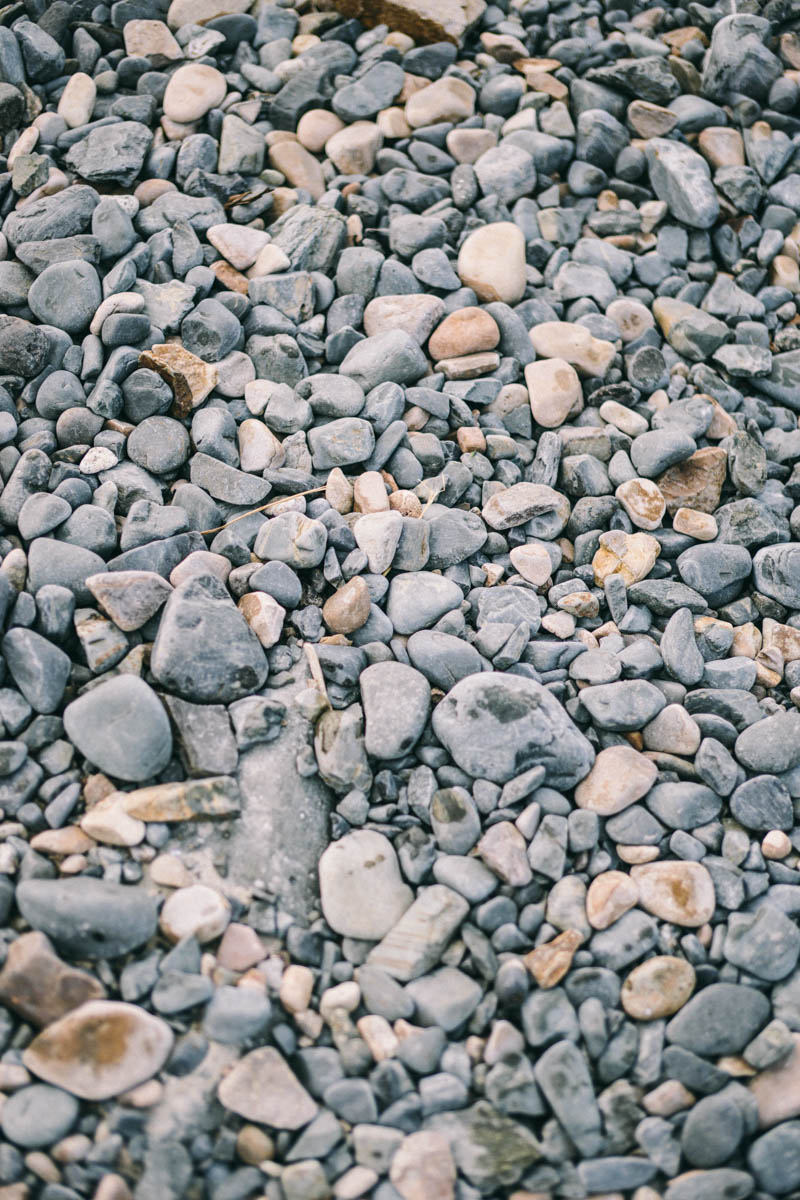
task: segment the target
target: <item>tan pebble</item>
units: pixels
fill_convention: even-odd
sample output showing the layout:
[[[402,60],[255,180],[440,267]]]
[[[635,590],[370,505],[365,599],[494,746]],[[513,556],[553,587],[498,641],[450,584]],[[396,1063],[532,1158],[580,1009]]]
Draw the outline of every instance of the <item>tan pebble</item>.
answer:
[[[322,610],[322,617],[327,627],[336,633],[349,634],[361,628],[369,617],[371,601],[367,584],[361,575],[354,577],[337,590],[325,603]]]
[[[770,266],[770,285],[785,288],[794,294],[800,293],[800,266],[797,261],[785,253],[775,256]]]
[[[635,478],[624,482],[617,487],[615,495],[634,525],[640,529],[651,530],[660,527],[666,508],[665,500],[657,484],[652,480],[641,478]]]
[[[617,844],[616,848],[617,854],[621,861],[629,865],[635,865],[646,864],[651,862],[658,858],[659,852],[658,847],[654,846],[633,845]]]
[[[569,416],[576,415],[584,407],[581,385],[575,368],[561,358],[555,357],[538,361],[526,365],[524,375],[529,394],[532,413],[536,423],[547,429],[558,428]]]
[[[435,360],[493,350],[500,340],[500,331],[495,321],[489,314],[479,307],[459,309],[447,315],[431,336],[428,345],[429,353]]]
[[[37,1027],[50,1024],[86,1001],[103,998],[106,992],[99,981],[86,972],[63,962],[57,955],[48,938],[42,932],[34,931],[21,935],[9,945],[6,960],[0,975],[0,1001],[20,1015],[25,1020]]]
[[[677,116],[667,108],[642,100],[635,100],[628,106],[627,113],[628,122],[632,128],[639,136],[647,139],[655,137],[666,137],[673,128],[677,122]]]
[[[219,106],[226,96],[227,84],[224,75],[214,67],[200,63],[191,63],[181,67],[170,77],[163,99],[163,108],[165,116],[170,120],[183,124],[188,124],[198,121],[211,109]]]
[[[236,1150],[238,1158],[249,1165],[256,1165],[265,1161],[270,1161],[274,1158],[275,1150],[273,1139],[262,1129],[254,1125],[248,1124],[242,1126],[238,1132],[236,1140]]]
[[[554,939],[537,947],[524,956],[525,965],[541,989],[548,989],[556,986],[570,969],[574,955],[584,940],[582,934],[576,930],[569,929],[561,933]]]
[[[389,510],[389,501],[385,483],[379,471],[368,471],[361,474],[355,481],[353,489],[354,511],[364,513],[385,511]]]
[[[466,454],[476,452],[483,452],[486,448],[486,438],[481,428],[477,426],[462,426],[456,432],[456,441],[462,453]]]
[[[689,861],[665,861],[632,867],[631,874],[640,888],[640,907],[663,920],[688,928],[699,926],[710,920],[716,906],[716,900],[713,882],[707,868],[701,863]]]
[[[81,1134],[74,1134],[63,1138],[51,1148],[50,1153],[55,1161],[64,1164],[83,1161],[91,1151],[93,1147],[93,1142],[88,1136]]]
[[[655,783],[658,772],[656,766],[630,746],[616,745],[600,750],[588,775],[575,788],[575,801],[578,806],[595,812],[602,816],[611,816],[622,811],[643,797]]]
[[[192,881],[192,876],[180,859],[174,855],[168,853],[157,856],[150,865],[149,873],[152,882],[160,886],[167,886],[175,888],[188,886]]]
[[[726,473],[727,457],[726,451],[720,447],[703,447],[683,462],[670,468],[658,478],[657,482],[667,505],[667,510],[672,516],[680,507],[688,507],[711,514],[717,508]]]
[[[145,823],[127,814],[123,806],[120,793],[116,793],[92,807],[80,819],[81,828],[87,835],[104,844],[115,846],[135,846],[143,841],[146,831]]]
[[[88,864],[88,860],[85,855],[73,854],[67,856],[59,862],[58,866],[59,874],[67,876],[81,874],[86,868]]]
[[[287,611],[272,596],[265,592],[255,591],[243,595],[238,603],[238,607],[251,629],[256,635],[264,649],[271,649],[280,639]]]
[[[61,1179],[61,1174],[58,1168],[48,1155],[42,1151],[30,1151],[24,1158],[24,1162],[28,1171],[35,1175],[44,1183],[57,1184]]]
[[[284,251],[272,243],[267,243],[259,253],[253,265],[246,270],[247,279],[257,278],[261,276],[281,273],[289,269],[291,261]]]
[[[297,125],[297,137],[301,145],[311,152],[317,154],[321,153],[327,141],[346,126],[344,122],[335,114],[327,110],[318,108],[310,110],[301,117]]]
[[[139,355],[138,365],[155,370],[173,390],[175,400],[170,413],[177,417],[187,416],[206,399],[216,385],[218,378],[216,366],[205,362],[178,343],[161,343],[154,345]]]
[[[639,890],[634,880],[626,873],[619,871],[608,871],[596,876],[589,885],[586,897],[586,908],[587,918],[592,928],[599,930],[607,929],[638,903]]]
[[[406,119],[404,109],[398,106],[394,106],[380,111],[376,118],[376,122],[385,138],[394,139],[409,137],[412,131]]]
[[[240,469],[249,472],[262,473],[266,468],[277,469],[284,464],[286,455],[282,444],[270,429],[260,420],[253,418],[247,418],[238,426],[237,435],[240,458]]]
[[[647,421],[644,417],[614,400],[606,400],[600,406],[598,412],[603,419],[630,436],[635,437],[648,430],[649,426]]]
[[[415,92],[408,100],[405,107],[406,118],[412,129],[440,122],[449,122],[458,123],[474,114],[476,95],[475,89],[462,80],[449,76],[430,83],[426,80],[426,86]]]
[[[333,134],[325,146],[325,153],[339,171],[344,174],[370,174],[374,167],[376,155],[381,148],[384,136],[380,128],[376,123],[368,121],[357,121]]]
[[[73,129],[86,124],[90,121],[95,106],[97,90],[92,77],[80,71],[70,76],[58,103],[57,112],[66,122],[69,128]]]
[[[266,953],[265,945],[251,926],[235,922],[228,925],[224,933],[216,954],[218,964],[230,970],[239,971],[246,971],[264,958]]]
[[[397,31],[392,31],[384,39],[384,44],[393,47],[398,50],[403,54],[414,48],[415,42],[411,36]]]
[[[524,295],[526,279],[525,243],[521,228],[510,222],[498,222],[481,227],[468,236],[459,250],[457,272],[463,284],[473,289],[481,301],[500,301],[510,304],[517,303]]]
[[[587,328],[572,323],[555,321],[539,323],[530,330],[529,337],[538,355],[547,358],[562,358],[587,377],[603,378],[610,367],[616,352],[613,343],[593,336]]]
[[[136,19],[127,21],[123,28],[126,56],[150,58],[154,65],[160,66],[170,61],[183,59],[184,55],[179,44],[165,23],[159,20]]]
[[[473,164],[487,151],[497,145],[497,134],[490,130],[479,128],[471,129],[455,128],[448,133],[446,139],[447,150],[458,163]]]
[[[407,490],[401,489],[390,494],[389,499],[389,505],[391,510],[398,511],[404,516],[408,516],[416,518],[420,518],[423,511],[423,506],[416,494]]]
[[[713,171],[723,167],[738,166],[743,166],[745,162],[744,144],[741,133],[737,129],[717,126],[710,126],[700,132],[697,145],[698,150],[709,163]]]
[[[712,541],[717,537],[718,529],[717,522],[713,515],[688,508],[680,507],[673,516],[673,528],[678,532],[692,537],[700,541]]]
[[[444,314],[444,304],[439,298],[425,295],[377,296],[367,304],[364,314],[364,329],[369,337],[390,330],[399,329],[405,332],[421,345],[425,342]]]
[[[309,1008],[314,986],[314,976],[310,968],[302,965],[292,964],[286,968],[282,976],[279,994],[280,1001],[286,1010],[293,1013],[302,1012]]]
[[[69,855],[86,853],[96,844],[94,839],[88,833],[77,826],[65,826],[60,829],[52,830],[45,830],[31,838],[31,848],[38,853],[54,855]]]
[[[154,1106],[161,1100],[163,1093],[163,1086],[158,1080],[152,1079],[118,1096],[118,1102],[137,1109],[146,1109]]]
[[[647,577],[662,549],[657,539],[643,532],[628,534],[621,530],[611,530],[601,534],[599,539],[600,545],[592,560],[595,583],[601,587],[610,574],[620,574],[628,587]]]
[[[632,970],[622,985],[621,994],[622,1005],[628,1015],[638,1020],[658,1020],[673,1015],[688,1001],[694,990],[696,978],[694,969],[686,960],[672,956],[656,956],[646,960]]]
[[[575,618],[570,614],[562,611],[549,613],[542,619],[542,627],[548,632],[561,639],[569,639],[575,634]]]
[[[367,1045],[374,1060],[378,1062],[394,1057],[399,1046],[399,1042],[388,1020],[377,1014],[370,1014],[362,1017],[356,1022],[357,1031]]]
[[[732,415],[726,412],[719,403],[712,399],[713,411],[712,420],[706,431],[705,437],[712,440],[719,440],[735,433],[738,428]]]
[[[456,1170],[448,1140],[442,1133],[432,1130],[422,1130],[406,1136],[391,1160],[389,1171],[390,1181],[403,1200],[454,1200],[455,1192]]]
[[[589,591],[583,590],[565,596],[557,601],[557,607],[561,610],[569,613],[577,618],[592,618],[597,616],[599,611],[599,598]]]
[[[649,750],[678,755],[694,755],[699,747],[701,739],[700,727],[681,704],[672,704],[666,706],[655,718],[644,727],[642,731],[644,746]]]
[[[168,897],[161,910],[159,921],[160,928],[170,941],[176,942],[192,933],[202,943],[213,940],[222,934],[230,921],[231,907],[225,897],[215,889],[203,884],[194,884],[178,890]]]
[[[792,1038],[794,1046],[789,1056],[781,1060],[776,1064],[758,1073],[749,1084],[749,1091],[758,1104],[759,1122],[762,1129],[767,1128],[800,1115],[800,1034],[794,1032]]]
[[[763,649],[776,649],[780,651],[784,663],[800,660],[800,630],[788,625],[780,623],[771,618],[765,617],[762,625]],[[755,652],[761,649],[760,643]],[[756,634],[759,630],[754,626]]]
[[[785,832],[777,830],[771,830],[762,838],[761,849],[764,857],[771,860],[780,860],[788,856],[792,849],[792,844],[788,836]]]
[[[506,884],[515,887],[525,887],[532,880],[532,872],[527,859],[525,839],[511,821],[501,821],[489,827],[478,842],[477,853],[487,867]]]
[[[668,1079],[643,1097],[643,1106],[650,1115],[666,1118],[693,1105],[696,1097],[681,1083],[674,1079]]]
[[[554,570],[551,558],[547,550],[543,545],[534,543],[512,548],[509,556],[512,564],[518,573],[527,581],[538,587],[543,586],[552,575]]]
[[[293,187],[302,188],[308,191],[314,201],[319,200],[326,188],[326,184],[320,163],[298,142],[285,141],[273,146],[269,151],[270,164],[284,175]]]

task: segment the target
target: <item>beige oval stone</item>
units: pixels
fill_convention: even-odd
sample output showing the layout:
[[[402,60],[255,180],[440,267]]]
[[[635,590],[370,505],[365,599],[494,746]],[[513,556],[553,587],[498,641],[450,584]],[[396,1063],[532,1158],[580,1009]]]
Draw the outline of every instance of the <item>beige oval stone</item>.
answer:
[[[771,830],[762,838],[761,849],[765,858],[776,861],[787,857],[792,849],[791,841],[785,832],[778,830]]]
[[[269,154],[270,164],[284,175],[292,186],[307,190],[315,201],[321,197],[326,188],[324,176],[321,165],[316,158],[312,155],[297,141],[282,141],[270,147]]]
[[[458,163],[473,164],[487,151],[493,148],[497,143],[497,135],[493,131],[481,128],[471,129],[456,128],[447,133],[446,142],[447,150]]]
[[[645,748],[649,750],[682,756],[693,756],[699,747],[701,739],[700,727],[681,704],[669,704],[656,717],[643,728],[642,733]]]
[[[474,114],[476,94],[475,89],[464,81],[451,76],[447,76],[425,86],[411,96],[406,103],[405,110],[406,118],[412,129],[440,122],[449,122],[458,123]]]
[[[296,1077],[279,1052],[272,1047],[260,1047],[247,1054],[235,1064],[219,1085],[217,1094],[222,1106],[244,1118],[279,1129],[296,1130],[307,1124],[317,1114],[318,1106]]]
[[[657,484],[651,480],[638,477],[621,483],[616,490],[615,495],[632,522],[638,529],[651,530],[660,527],[666,508],[666,502]]]
[[[184,57],[182,49],[165,23],[159,20],[136,19],[125,22],[123,34],[126,55],[137,57],[148,57],[152,60],[178,60]]]
[[[497,222],[479,228],[469,235],[460,248],[457,264],[457,272],[463,284],[473,289],[480,300],[487,302],[500,301],[515,305],[524,295],[526,280],[525,240],[521,228],[510,222]]]
[[[141,208],[149,207],[159,196],[171,191],[177,191],[176,185],[169,180],[157,179],[149,179],[141,182],[135,189],[133,194]]]
[[[424,1130],[407,1135],[392,1158],[389,1173],[391,1183],[403,1200],[452,1200],[455,1195],[456,1170],[449,1143],[444,1134],[433,1130]]]
[[[313,153],[320,153],[324,149],[326,142],[341,130],[345,128],[345,124],[336,114],[324,109],[312,109],[304,114],[300,119],[297,125],[297,137],[300,143],[308,150]]]
[[[170,29],[176,30],[187,24],[205,25],[209,21],[221,16],[245,12],[251,7],[252,0],[172,0],[167,15],[167,23]]]
[[[620,331],[620,336],[623,342],[635,341],[648,329],[654,327],[655,321],[649,309],[642,302],[626,298],[621,298],[613,301],[606,310],[606,316],[615,323]]]
[[[735,128],[712,126],[701,131],[698,138],[698,149],[710,164],[713,170],[728,166],[741,166],[745,165],[744,145],[741,133]]]
[[[444,303],[437,297],[418,294],[401,295],[376,296],[367,304],[364,314],[364,330],[369,337],[391,330],[398,329],[405,332],[422,346],[445,313]]]
[[[90,122],[96,99],[96,85],[90,76],[81,71],[71,75],[59,101],[57,112],[66,122],[69,128],[73,129]]]
[[[325,153],[342,174],[368,174],[372,172],[376,156],[382,145],[384,136],[378,125],[369,121],[357,121],[332,135],[325,145]]]
[[[172,1048],[174,1036],[167,1023],[136,1005],[117,1001],[91,1000],[68,1013],[42,1031],[23,1052],[24,1066],[36,1076],[85,1100],[102,1101],[120,1094],[151,1078],[164,1064]]]
[[[538,587],[544,585],[552,575],[554,570],[550,556],[543,545],[534,543],[512,548],[509,556],[513,566],[524,579]]]
[[[369,616],[371,602],[368,587],[362,576],[355,576],[336,591],[325,603],[322,610],[323,621],[332,632],[346,634],[354,632],[364,625]]]
[[[523,957],[527,968],[541,989],[548,989],[556,986],[570,969],[575,954],[583,941],[583,934],[576,930],[570,929],[561,933],[549,942],[541,944]]]
[[[163,933],[174,943],[191,934],[201,943],[212,940],[222,934],[230,921],[231,907],[226,898],[217,890],[201,883],[178,889],[165,902],[160,913],[159,924]]]
[[[536,324],[528,333],[537,355],[546,358],[563,358],[580,372],[590,377],[603,378],[611,365],[616,352],[613,343],[594,337],[586,327],[568,322],[553,321]]]
[[[656,1020],[672,1016],[688,1001],[694,990],[696,979],[694,968],[686,960],[673,956],[656,956],[646,960],[633,969],[622,985],[621,994],[622,1006],[628,1015],[639,1020]]]
[[[603,420],[614,426],[630,436],[635,437],[647,431],[649,427],[648,422],[639,414],[614,400],[607,400],[601,404],[598,411]]]
[[[649,912],[663,920],[685,927],[695,928],[710,920],[715,910],[716,900],[713,882],[708,870],[702,863],[689,861],[659,861],[632,867],[631,874],[640,888],[640,905]]]
[[[800,1034],[794,1032],[793,1039],[794,1046],[788,1057],[757,1074],[748,1085],[750,1092],[755,1098],[758,1105],[759,1121],[761,1128],[768,1128],[783,1121],[800,1116]]]
[[[701,541],[712,541],[717,537],[718,529],[717,521],[713,515],[689,508],[680,507],[673,516],[673,527],[677,532],[685,534]]]
[[[248,624],[264,648],[269,649],[280,641],[286,610],[270,594],[260,591],[248,592],[240,598],[237,606],[244,616]]]
[[[164,95],[163,108],[166,117],[181,124],[188,124],[198,121],[211,109],[220,105],[224,99],[227,91],[227,84],[224,75],[215,68],[201,63],[190,63],[181,67],[171,76]]]
[[[601,534],[599,539],[600,545],[592,560],[595,582],[598,586],[602,586],[606,578],[612,574],[620,574],[628,587],[645,578],[650,572],[661,550],[660,544],[657,539],[644,532],[628,534],[621,530],[611,530]]]
[[[636,134],[640,137],[647,139],[655,137],[665,137],[674,127],[677,122],[677,116],[671,110],[647,101],[636,99],[628,106],[627,115],[629,123]]]
[[[493,350],[500,340],[500,331],[495,321],[489,314],[479,307],[457,309],[446,317],[430,337],[428,348],[431,358],[442,359]]]
[[[556,357],[536,361],[527,365],[524,372],[526,385],[528,389],[532,414],[537,424],[547,429],[553,429],[562,425],[568,416],[579,413],[583,407],[583,399],[580,381],[575,368],[563,359]]]
[[[638,903],[639,893],[638,887],[628,874],[620,871],[609,871],[596,876],[589,885],[586,898],[586,912],[589,923],[595,930],[603,930],[609,927]]]
[[[603,816],[611,816],[622,811],[646,795],[656,781],[658,773],[656,765],[629,745],[615,745],[600,751],[589,773],[575,788],[575,801],[578,806]]]

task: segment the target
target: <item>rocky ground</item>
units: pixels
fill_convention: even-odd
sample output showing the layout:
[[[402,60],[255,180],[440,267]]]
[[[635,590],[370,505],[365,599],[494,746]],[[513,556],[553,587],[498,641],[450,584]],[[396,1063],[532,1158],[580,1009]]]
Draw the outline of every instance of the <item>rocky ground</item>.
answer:
[[[800,0],[645,7],[637,0],[339,0],[340,7],[242,0],[14,0],[0,10],[0,650],[0,1200],[756,1200],[800,1196],[800,319]]]

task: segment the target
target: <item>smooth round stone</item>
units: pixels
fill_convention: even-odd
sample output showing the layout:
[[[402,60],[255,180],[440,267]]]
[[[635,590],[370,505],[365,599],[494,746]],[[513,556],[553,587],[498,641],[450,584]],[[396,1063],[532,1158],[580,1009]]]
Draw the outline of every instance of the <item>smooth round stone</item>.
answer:
[[[748,1156],[748,1165],[761,1191],[768,1195],[784,1195],[793,1191],[800,1183],[800,1120],[787,1122],[765,1133],[751,1145]]]
[[[457,309],[448,315],[431,335],[428,345],[430,355],[436,360],[493,350],[500,340],[500,331],[494,319],[485,311],[477,307]]]
[[[324,109],[312,109],[301,116],[297,126],[297,136],[302,146],[311,152],[317,154],[321,153],[329,139],[345,128],[345,124],[336,114]]]
[[[639,902],[639,890],[634,880],[622,871],[610,871],[602,873],[594,878],[589,886],[586,896],[586,914],[590,925],[597,930],[607,929]]]
[[[512,564],[517,572],[527,581],[538,587],[543,586],[552,575],[554,570],[553,562],[547,550],[543,545],[534,543],[512,548],[509,556]]]
[[[601,534],[599,539],[600,545],[592,560],[596,585],[602,586],[609,575],[620,574],[627,587],[647,577],[661,551],[661,546],[656,538],[643,532],[628,534],[621,530],[611,530]]]
[[[86,124],[90,121],[95,105],[97,90],[94,80],[84,72],[77,72],[71,75],[59,101],[57,111],[59,116],[63,118],[69,128],[73,129]]]
[[[333,633],[348,634],[362,627],[369,617],[371,600],[367,584],[361,576],[356,576],[336,591],[325,603],[322,610],[323,621]]]
[[[91,1101],[102,1101],[127,1091],[155,1075],[162,1067],[172,1048],[174,1036],[167,1023],[136,1005],[116,1001],[92,1000],[70,1012],[38,1034],[23,1053],[23,1064],[34,1074],[80,1098]]]
[[[590,744],[572,722],[554,695],[541,685],[527,678],[491,672],[469,676],[457,683],[435,709],[432,720],[434,731],[459,767],[475,778],[488,779],[495,783],[505,783],[540,763],[546,770],[546,782],[553,787],[572,787],[588,773],[595,756]]]
[[[713,881],[706,867],[700,863],[688,861],[668,861],[649,863],[631,867],[631,875],[640,889],[640,906],[660,919],[684,927],[700,927],[712,918],[716,905],[716,898]]]
[[[386,613],[397,633],[407,635],[432,626],[445,614],[460,607],[463,597],[461,589],[455,582],[435,573],[422,571],[413,573],[400,573],[394,576],[390,584],[386,605]]]
[[[16,893],[17,907],[31,927],[44,933],[69,955],[76,958],[115,958],[141,945],[149,939],[156,930],[157,910],[153,897],[141,890],[89,877],[75,879],[29,879],[19,884]]]
[[[631,972],[623,983],[621,991],[621,1002],[627,1014],[638,1020],[657,1020],[673,1015],[690,999],[695,985],[695,972],[690,963],[683,959],[671,956],[656,956],[644,961]]]
[[[33,1149],[51,1145],[67,1135],[77,1120],[79,1111],[78,1101],[66,1091],[44,1084],[36,1084],[19,1090],[6,1098],[0,1119],[3,1135],[10,1142],[27,1149]]]
[[[614,682],[585,688],[581,693],[581,703],[599,728],[620,732],[630,732],[641,729],[654,718],[665,706],[665,696],[661,690],[645,679],[633,679]]]
[[[473,289],[481,301],[500,301],[513,305],[523,298],[526,282],[525,240],[521,228],[510,222],[498,222],[481,227],[469,235],[460,248],[457,264],[457,271],[462,284]]]
[[[611,365],[616,352],[613,342],[595,337],[585,326],[569,322],[549,321],[534,325],[529,332],[529,338],[538,356],[546,358],[561,358],[577,368],[582,374],[591,377],[603,378]]]
[[[131,675],[122,675],[100,684],[67,706],[63,717],[66,732],[81,753],[98,768],[114,777],[128,781],[140,782],[159,774],[166,766],[172,754],[172,736],[168,717],[156,694],[143,680]]]
[[[638,529],[649,530],[658,528],[661,524],[666,508],[666,502],[657,484],[651,480],[637,477],[624,482],[617,487],[615,495],[632,522]]]
[[[278,1129],[295,1130],[307,1125],[317,1114],[317,1105],[296,1077],[278,1051],[271,1046],[262,1046],[245,1055],[223,1077],[217,1089],[217,1096],[223,1107],[250,1121],[254,1121]]]
[[[359,682],[365,719],[365,747],[368,754],[381,759],[399,758],[411,750],[424,730],[430,710],[430,688],[426,679],[419,671],[402,663],[386,661],[373,664],[361,673]]]
[[[442,122],[460,123],[464,119],[471,117],[474,111],[476,94],[475,90],[464,81],[448,75],[413,93],[406,103],[405,110],[406,119],[412,129]]]
[[[697,724],[680,704],[672,704],[663,709],[642,731],[645,749],[684,756],[694,755],[700,744],[701,734]]]
[[[369,121],[358,121],[333,133],[325,145],[325,153],[339,171],[345,174],[369,174],[373,171],[376,155],[383,143],[383,133],[377,124]]]
[[[231,906],[224,896],[217,890],[202,884],[197,884],[176,890],[166,901],[160,913],[159,924],[162,931],[174,943],[186,937],[193,936],[202,944],[222,935],[230,922]]]
[[[219,106],[224,99],[227,91],[227,84],[223,74],[215,68],[201,63],[191,63],[181,67],[171,76],[164,95],[163,106],[165,117],[182,124],[190,124],[199,120],[211,109]]]
[[[402,881],[396,854],[391,842],[382,834],[369,830],[357,830],[330,844],[319,860],[320,899],[325,920],[336,933],[361,940],[378,941],[395,925],[414,899],[413,891]]]
[[[800,714],[793,712],[783,712],[768,717],[749,726],[738,736],[734,750],[735,756],[740,763],[753,772],[778,774],[792,769],[800,763]]]
[[[70,334],[81,333],[87,328],[102,300],[101,286],[96,270],[90,263],[77,259],[52,264],[44,269],[31,285],[28,295],[28,304],[35,316],[44,324],[49,324]]]
[[[525,366],[525,380],[529,394],[532,413],[536,423],[547,429],[559,428],[571,414],[579,412],[583,405],[581,385],[575,367],[558,357],[536,361]]]
[[[127,448],[128,457],[139,466],[158,475],[169,473],[176,470],[188,459],[190,451],[189,433],[181,423],[171,418],[162,416],[151,416],[140,422],[128,437]]]
[[[726,1089],[715,1095],[702,1097],[688,1114],[681,1133],[681,1147],[686,1158],[694,1167],[704,1168],[718,1166],[727,1161],[735,1152],[745,1131],[745,1109],[739,1096],[726,1094]]]

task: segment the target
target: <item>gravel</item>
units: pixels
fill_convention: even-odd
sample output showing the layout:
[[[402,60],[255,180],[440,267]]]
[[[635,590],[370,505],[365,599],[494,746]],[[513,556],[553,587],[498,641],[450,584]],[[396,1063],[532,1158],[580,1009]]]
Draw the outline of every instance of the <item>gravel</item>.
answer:
[[[1,1200],[584,1200],[766,1200],[800,1191],[800,431],[800,117],[800,9],[790,0],[670,8],[598,3],[338,0],[320,9],[286,0],[160,0],[154,5],[26,0],[7,9],[0,33],[0,1189]]]

